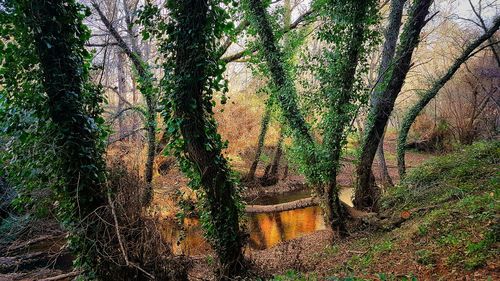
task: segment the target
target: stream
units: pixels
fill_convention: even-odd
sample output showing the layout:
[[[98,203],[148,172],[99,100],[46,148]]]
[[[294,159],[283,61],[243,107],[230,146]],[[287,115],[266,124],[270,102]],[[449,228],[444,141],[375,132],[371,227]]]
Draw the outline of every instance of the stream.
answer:
[[[260,250],[270,248],[283,241],[291,240],[316,231],[325,229],[325,225],[322,214],[322,210],[318,205],[309,207],[279,212],[251,213],[246,216],[246,223],[247,229],[250,235],[249,239],[248,248]],[[210,247],[203,237],[201,228],[196,218],[186,218],[184,222],[184,231],[181,231],[179,227],[172,223],[165,223],[163,230],[163,234],[166,241],[172,241],[172,249],[175,254],[192,255],[202,255],[210,251]],[[305,198],[310,197],[310,191],[308,190],[290,192],[274,196],[266,196],[247,200],[247,204],[258,205],[271,205],[289,202]],[[340,199],[350,205],[352,205],[351,199],[353,192],[353,188],[343,188],[340,193]]]

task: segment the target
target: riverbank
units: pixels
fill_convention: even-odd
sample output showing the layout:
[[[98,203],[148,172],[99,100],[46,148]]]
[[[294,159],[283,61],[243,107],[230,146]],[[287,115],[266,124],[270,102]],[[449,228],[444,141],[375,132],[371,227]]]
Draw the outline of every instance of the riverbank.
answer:
[[[500,280],[499,210],[500,191],[498,187],[500,182],[500,143],[479,143],[450,155],[438,157],[411,171],[406,180],[399,186],[389,191],[384,197],[382,203],[382,215],[387,216],[399,216],[404,212],[410,216],[400,225],[387,230],[374,229],[368,225],[358,225],[347,239],[332,241],[331,233],[327,230],[318,231],[293,240],[283,242],[269,249],[247,251],[246,255],[253,265],[253,274],[276,280]],[[202,260],[195,266],[193,278],[200,278],[209,273],[210,266]],[[349,277],[353,279],[337,279]]]
[[[340,277],[354,276],[371,280],[401,280],[405,277],[416,276],[418,280],[500,280],[500,224],[500,209],[498,204],[500,199],[500,142],[493,143],[479,143],[449,155],[438,157],[411,171],[406,180],[399,186],[389,191],[382,200],[382,214],[396,216],[403,212],[410,212],[410,218],[399,227],[389,231],[371,230],[367,228],[358,229],[347,239],[330,244],[330,235],[328,231],[317,232],[293,241],[285,242],[274,248],[251,253],[252,258],[261,271],[277,274],[289,274],[312,280],[335,276]]]
[[[448,155],[436,157],[412,170],[405,181],[396,187],[387,191],[382,200],[380,218],[404,217],[400,224],[392,225],[385,229],[360,222],[353,222],[350,226],[351,236],[342,240],[334,240],[329,231],[317,227],[295,239],[285,239],[262,246],[269,238],[263,237],[261,242],[254,237],[254,247],[247,247],[245,254],[250,266],[249,280],[271,280],[500,280],[500,227],[500,210],[498,206],[500,198],[500,141],[487,143],[478,143]],[[21,237],[31,237],[26,240],[14,240],[9,244],[2,244],[0,263],[0,280],[42,280],[47,277],[71,275],[57,280],[70,280],[74,277],[71,265],[71,258],[64,244],[64,235],[55,222],[18,220],[11,223],[10,233],[21,231]],[[195,280],[211,280],[214,258],[209,248],[191,258],[190,279]],[[292,230],[286,229],[287,218],[279,216],[283,229],[280,235],[284,235]],[[271,236],[277,231],[272,227],[261,232]],[[265,214],[266,223],[278,219]],[[321,216],[316,214],[303,217],[316,219]],[[289,216],[297,219],[299,215],[295,213]],[[354,277],[359,279],[338,279],[345,277]],[[303,219],[305,224],[310,219]]]

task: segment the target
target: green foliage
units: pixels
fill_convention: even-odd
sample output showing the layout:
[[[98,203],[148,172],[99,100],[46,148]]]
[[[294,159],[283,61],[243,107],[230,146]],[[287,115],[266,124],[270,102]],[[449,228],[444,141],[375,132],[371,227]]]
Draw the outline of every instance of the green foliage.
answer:
[[[418,226],[416,234],[423,241],[427,241],[424,247],[415,253],[415,260],[421,264],[431,266],[437,263],[438,257],[442,255],[446,257],[446,264],[450,267],[474,270],[485,265],[487,261],[498,254],[498,249],[495,245],[498,241],[498,227],[494,222],[498,212],[498,200],[500,193],[497,188],[499,180],[498,167],[498,162],[500,158],[500,141],[480,142],[461,148],[456,152],[448,155],[433,158],[417,168],[411,170],[401,185],[384,197],[382,205],[397,212],[417,207],[433,206],[440,206],[436,210],[424,215],[422,223]]]
[[[47,99],[41,83],[41,73],[37,66],[38,61],[31,35],[25,23],[26,17],[12,1],[4,2],[5,12],[0,12],[0,154],[0,161],[3,165],[3,169],[0,169],[0,176],[5,176],[16,191],[18,195],[14,202],[15,206],[19,211],[34,208],[36,213],[41,214],[49,198],[33,198],[33,192],[59,184],[56,153],[54,149],[53,124],[47,121],[48,109],[46,105]]]
[[[315,276],[311,275],[306,275],[292,270],[288,270],[285,274],[275,276],[269,280],[276,281],[315,281],[319,280],[336,281],[367,281],[371,280],[390,281],[417,281],[416,277],[412,275],[404,276],[394,276],[393,274],[389,274],[381,273],[377,274],[379,278],[377,279],[368,279],[356,277],[341,277],[329,276],[324,279],[320,279]]]
[[[316,280],[316,278],[309,277],[295,271],[291,270],[288,270],[284,275],[280,275],[276,276],[272,279],[270,280],[277,281],[299,281]]]
[[[90,36],[90,32],[82,22],[89,13],[88,9],[72,0],[48,0],[35,2],[29,1],[5,1],[5,12],[0,12],[0,33],[2,40],[0,55],[0,126],[3,138],[7,141],[0,153],[0,161],[7,166],[4,173],[20,195],[15,204],[20,207],[30,205],[36,198],[36,207],[49,200],[40,199],[40,189],[51,189],[53,193],[49,199],[55,203],[58,219],[71,234],[69,241],[76,255],[77,265],[84,267],[90,275],[96,268],[96,251],[85,235],[91,233],[96,236],[98,231],[91,227],[82,230],[80,226],[81,220],[93,212],[101,202],[104,194],[100,188],[105,178],[105,167],[103,155],[106,132],[103,127],[102,109],[100,105],[104,101],[100,89],[89,82],[90,55],[83,46]]]
[[[18,216],[12,215],[0,221],[0,244],[7,244],[15,241],[29,223],[32,222],[32,218],[28,215],[24,215]]]
[[[323,100],[325,106],[316,109],[321,117],[318,127],[323,134],[323,146],[321,154],[325,160],[321,174],[325,176],[327,180],[332,180],[332,166],[339,166],[340,152],[346,145],[348,133],[352,130],[351,124],[357,114],[359,107],[368,101],[368,92],[362,78],[368,68],[366,56],[378,42],[378,33],[372,29],[379,21],[377,1],[314,1],[314,8],[319,11],[320,19],[328,24],[321,25],[317,36],[318,40],[327,46],[319,55],[311,58],[311,68],[319,84],[319,95]]]
[[[499,242],[498,225],[496,231],[494,230],[488,231],[485,235],[484,239],[478,242],[467,242],[465,253],[466,257],[464,261],[465,268],[469,270],[473,270],[486,264],[486,262],[491,255],[491,249],[495,243]],[[498,254],[498,249],[495,253]]]

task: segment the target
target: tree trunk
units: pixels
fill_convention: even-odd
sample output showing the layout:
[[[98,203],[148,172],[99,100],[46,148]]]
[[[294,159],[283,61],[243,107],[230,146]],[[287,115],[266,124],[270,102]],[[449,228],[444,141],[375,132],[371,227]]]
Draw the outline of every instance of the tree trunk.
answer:
[[[173,71],[175,78],[174,107],[174,116],[180,123],[180,132],[183,138],[186,156],[193,166],[193,171],[198,173],[199,181],[206,196],[202,203],[209,227],[205,229],[208,239],[217,255],[221,266],[219,273],[219,279],[232,280],[235,276],[239,276],[243,267],[242,240],[239,225],[239,212],[236,203],[238,195],[231,177],[227,161],[222,154],[222,142],[216,138],[216,124],[213,116],[211,103],[206,101],[206,95],[207,79],[214,73],[207,73],[207,65],[213,65],[208,49],[217,38],[207,38],[206,31],[211,23],[207,16],[209,7],[213,5],[205,0],[185,0],[177,2],[170,7],[177,18],[173,18],[177,32],[173,33],[174,55],[175,65]]]
[[[129,47],[113,25],[102,12],[98,4],[94,2],[92,5],[99,15],[103,23],[117,42],[117,44],[130,59],[132,62],[138,74],[138,87],[145,99],[147,109],[145,126],[147,131],[147,156],[144,173],[146,184],[146,189],[144,193],[143,200],[144,207],[145,206],[149,205],[152,199],[153,191],[152,181],[153,177],[153,167],[155,155],[156,139],[156,95],[153,83],[153,74],[146,66],[142,59],[137,46],[135,46],[134,40],[132,40],[133,46]]]
[[[49,115],[57,131],[56,139],[61,171],[64,178],[64,184],[58,187],[62,218],[71,233],[72,249],[83,266],[88,270],[99,274],[99,270],[106,270],[106,264],[99,261],[99,244],[94,242],[101,238],[102,234],[93,214],[107,204],[103,183],[106,178],[103,144],[99,138],[100,134],[95,117],[91,115],[86,108],[84,97],[84,90],[88,73],[84,61],[88,54],[84,47],[84,36],[86,29],[82,22],[82,18],[76,3],[71,0],[47,0],[43,1],[21,1],[20,5],[26,15],[34,37],[36,51],[38,55],[43,76],[42,83],[48,98]],[[98,108],[92,108],[96,113]]]
[[[398,138],[397,147],[398,172],[402,179],[405,175],[406,170],[405,163],[405,153],[407,136],[411,126],[418,115],[433,98],[437,95],[439,91],[453,76],[463,63],[468,60],[475,49],[490,38],[500,28],[500,16],[497,16],[494,20],[492,26],[485,33],[469,44],[463,52],[454,62],[443,76],[436,81],[434,83],[430,89],[429,89],[422,95],[420,100],[413,106],[412,106],[403,119]]]
[[[394,186],[394,185],[389,173],[387,164],[385,159],[384,150],[384,144],[385,130],[383,135],[379,143],[377,151],[377,155],[379,163],[380,172],[380,176],[382,183],[382,185],[386,188]]]
[[[357,181],[354,204],[357,208],[364,209],[376,209],[380,193],[376,185],[371,167],[381,139],[393,108],[396,99],[402,87],[410,66],[413,52],[418,43],[420,32],[426,23],[425,19],[427,15],[432,0],[414,0],[406,23],[401,37],[400,44],[396,53],[394,63],[391,64],[400,23],[402,12],[402,3],[395,4],[392,8],[390,23],[387,29],[382,62],[379,72],[379,80],[383,82],[376,87],[376,92],[372,102],[372,106],[367,121],[360,159],[357,169]]]
[[[126,77],[125,70],[125,55],[122,51],[117,51],[117,61],[118,83],[118,95],[120,95],[118,102],[117,112],[121,114],[118,117],[118,135],[120,139],[124,136],[125,132],[124,123],[124,118],[122,112],[124,105],[124,100],[126,99],[127,87]]]
[[[341,50],[332,50],[328,56],[342,56],[342,62],[338,61],[329,62],[332,64],[325,67],[327,74],[322,82],[328,91],[323,93],[328,105],[328,112],[325,118],[330,123],[325,123],[324,138],[323,142],[328,150],[328,183],[324,186],[325,190],[324,199],[326,203],[325,211],[329,226],[336,233],[342,237],[347,235],[343,212],[338,195],[337,177],[339,171],[341,154],[346,136],[346,129],[352,122],[355,117],[349,110],[350,106],[353,101],[353,94],[354,84],[356,80],[356,71],[361,57],[362,59],[362,48],[363,44],[366,40],[365,32],[367,28],[366,20],[370,9],[370,5],[374,5],[373,1],[356,1],[351,3],[337,4],[326,4],[327,20],[331,20],[334,15],[328,10],[338,8],[333,5],[339,5],[339,11],[348,9],[351,13],[343,18],[344,29],[350,31],[346,37],[342,39],[341,46],[346,46]],[[329,29],[324,32],[330,32]]]
[[[281,129],[279,138],[276,147],[272,163],[267,167],[263,177],[262,178],[262,185],[266,186],[275,185],[278,181],[279,180],[278,175],[279,166],[282,155],[282,144],[284,139],[284,135],[283,130],[282,131]]]
[[[279,138],[277,143],[273,160],[268,178],[273,182],[278,180],[278,173],[279,167],[283,152],[283,148],[284,134],[283,129],[281,129]]]
[[[269,124],[271,115],[271,96],[266,104],[264,115],[261,121],[261,126],[258,140],[257,149],[256,149],[254,161],[252,163],[248,173],[245,179],[247,181],[252,181],[255,179],[255,175],[258,164],[260,160],[260,156],[261,156]]]

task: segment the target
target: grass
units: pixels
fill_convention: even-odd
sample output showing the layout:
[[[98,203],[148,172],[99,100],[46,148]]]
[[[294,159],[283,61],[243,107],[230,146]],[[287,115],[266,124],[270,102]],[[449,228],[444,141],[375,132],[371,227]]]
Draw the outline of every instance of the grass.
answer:
[[[396,215],[404,211],[411,211],[411,217],[402,226],[391,231],[370,233],[360,238],[353,238],[349,244],[328,247],[316,258],[336,261],[328,272],[328,278],[317,278],[309,272],[307,276],[297,272],[290,272],[273,280],[417,280],[412,273],[420,280],[439,280],[439,276],[447,275],[448,280],[462,279],[466,276],[481,280],[493,280],[491,269],[488,265],[500,256],[500,226],[499,222],[500,176],[500,141],[493,142],[479,142],[450,154],[436,157],[410,171],[405,180],[386,194],[381,201],[381,209],[383,213]],[[480,271],[482,275],[476,276]],[[386,274],[379,272],[391,272]]]

